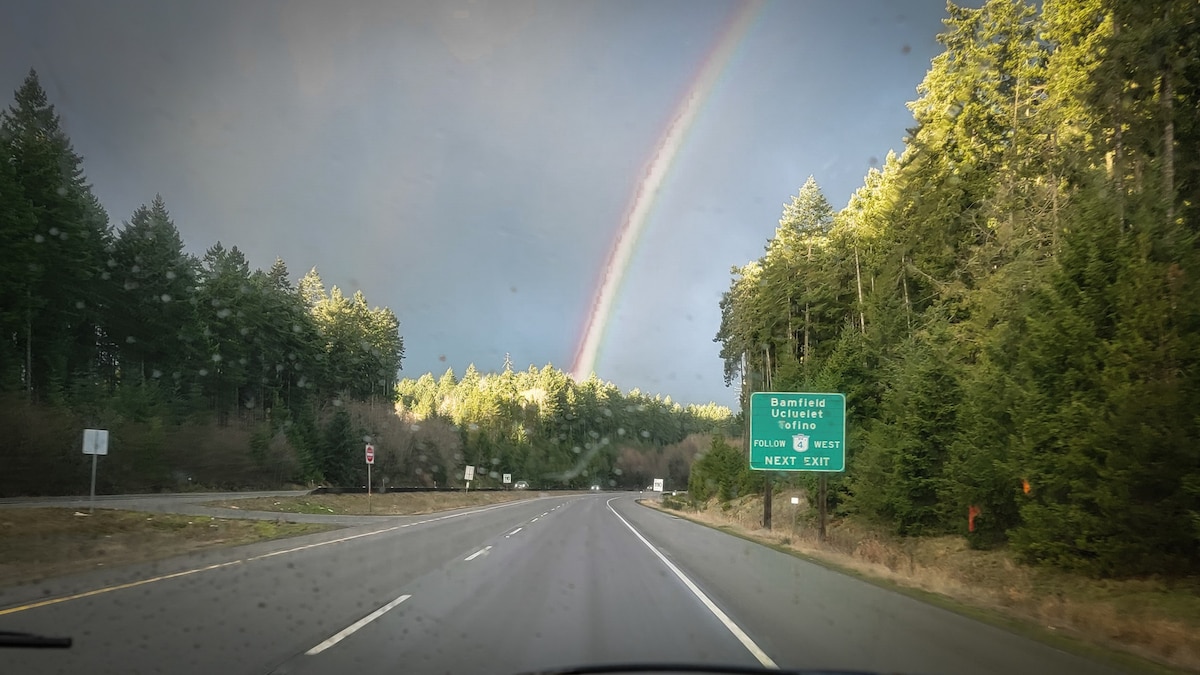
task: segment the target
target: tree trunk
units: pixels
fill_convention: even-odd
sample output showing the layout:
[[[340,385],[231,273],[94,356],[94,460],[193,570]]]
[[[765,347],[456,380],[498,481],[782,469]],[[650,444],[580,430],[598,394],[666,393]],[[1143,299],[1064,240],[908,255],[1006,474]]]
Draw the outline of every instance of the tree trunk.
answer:
[[[743,352],[741,364],[742,396],[742,422],[743,426],[742,433],[744,457],[749,458],[749,399],[751,394],[748,380],[749,376],[747,364],[747,354]]]
[[[1173,100],[1174,93],[1169,61],[1162,74],[1162,90],[1160,96],[1165,124],[1163,135],[1163,165],[1162,169],[1163,191],[1167,204],[1166,214],[1168,228],[1174,222],[1174,204],[1175,198],[1174,189],[1174,145]]]
[[[809,352],[810,342],[809,338],[810,332],[809,312],[810,310],[809,303],[805,302],[804,325],[803,348],[803,358],[802,362],[807,386],[809,359]]]
[[[1052,236],[1056,239],[1059,225],[1058,206],[1059,178],[1052,171],[1051,176],[1052,189],[1051,198],[1052,220]]]
[[[31,291],[27,288],[26,321],[26,368],[25,377],[28,401],[32,402],[33,398],[32,350],[32,322]]]
[[[865,318],[862,281],[861,274],[859,252],[856,244],[854,250],[856,274],[857,294],[858,298],[860,322],[861,333],[865,335]]]
[[[772,366],[771,367],[770,350],[769,345],[764,345],[764,386],[767,391],[771,391],[773,387]]]
[[[810,334],[811,330],[810,313],[810,305],[811,291],[808,284],[808,274],[812,267],[813,238],[809,235],[806,260],[807,267],[806,271],[805,292],[806,301],[805,308],[804,358],[803,362],[806,388],[810,383],[809,377]]]
[[[793,298],[789,295],[787,302],[788,320],[787,333],[786,348],[791,355],[796,356],[795,340],[793,320]]]
[[[1122,230],[1125,230],[1125,190],[1122,161],[1123,144],[1122,125],[1124,115],[1121,110],[1122,104],[1121,94],[1119,90],[1113,92],[1112,101],[1114,121],[1113,126],[1111,176],[1113,180],[1117,199],[1117,211],[1118,221]],[[1120,25],[1118,21],[1113,23],[1113,38],[1118,37]]]
[[[1009,222],[1010,236],[1015,234],[1016,230],[1015,225],[1016,207],[1016,191],[1015,184],[1017,179],[1019,162],[1018,129],[1019,87],[1021,78],[1017,77],[1014,86],[1014,96],[1012,112],[1012,130],[1013,138],[1011,148],[1012,164],[1009,168]]]

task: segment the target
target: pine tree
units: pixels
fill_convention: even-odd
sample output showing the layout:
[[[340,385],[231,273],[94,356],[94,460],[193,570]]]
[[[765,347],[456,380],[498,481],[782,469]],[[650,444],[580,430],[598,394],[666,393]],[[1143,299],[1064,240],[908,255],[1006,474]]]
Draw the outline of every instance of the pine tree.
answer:
[[[11,189],[32,208],[14,213],[18,230],[8,235],[17,241],[24,263],[23,278],[9,278],[5,290],[24,319],[24,329],[17,332],[16,344],[27,356],[23,378],[27,389],[45,394],[61,392],[73,375],[102,376],[98,369],[102,344],[101,314],[108,284],[101,267],[111,236],[106,215],[92,193],[81,168],[82,161],[73,148],[35,72],[31,71],[16,91],[14,104],[0,114],[0,136],[3,140],[3,152],[17,184]]]
[[[151,381],[163,381],[173,388],[181,383],[184,373],[197,356],[194,350],[198,346],[191,338],[199,332],[192,300],[196,283],[197,262],[184,252],[184,245],[160,195],[150,205],[139,207],[117,236],[107,265],[107,272],[115,283],[108,313],[107,327],[120,355],[118,363],[122,381],[130,384]]]

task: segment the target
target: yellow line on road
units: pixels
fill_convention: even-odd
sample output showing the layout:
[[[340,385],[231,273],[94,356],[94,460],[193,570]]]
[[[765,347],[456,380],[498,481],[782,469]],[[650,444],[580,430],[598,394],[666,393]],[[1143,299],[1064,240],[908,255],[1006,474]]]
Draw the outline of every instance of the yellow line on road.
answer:
[[[176,578],[238,564],[243,563],[242,559],[193,569],[117,585],[105,587],[71,595],[58,597],[0,610],[0,616],[6,615],[41,607],[93,596],[109,592],[131,588],[150,583]]]

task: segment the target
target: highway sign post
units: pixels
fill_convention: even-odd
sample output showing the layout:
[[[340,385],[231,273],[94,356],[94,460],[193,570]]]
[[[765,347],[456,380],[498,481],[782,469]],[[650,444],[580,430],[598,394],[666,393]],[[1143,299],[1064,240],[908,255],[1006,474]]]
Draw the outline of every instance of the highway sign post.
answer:
[[[663,492],[664,488],[664,479],[660,478],[655,478],[653,481],[653,492]]]
[[[472,465],[467,465],[465,468],[464,480],[466,481],[466,490],[469,491],[470,483],[473,480],[475,472],[475,467]]]
[[[503,474],[502,475],[502,482],[505,486],[511,483],[511,474],[507,473]]]
[[[755,392],[750,396],[749,433],[749,461],[751,470],[796,472],[807,471],[820,473],[818,501],[820,516],[819,539],[824,541],[826,514],[826,473],[845,471],[845,395],[840,393],[779,392]],[[770,522],[766,514],[763,522]]]
[[[91,482],[90,493],[89,514],[94,513],[94,504],[97,463],[98,455],[108,455],[108,431],[101,429],[84,429],[82,449],[83,453],[92,455]]]
[[[368,503],[368,511],[371,512],[371,495],[372,487],[371,470],[375,460],[375,448],[370,444],[365,445],[365,460],[367,465],[368,475],[367,485]]]

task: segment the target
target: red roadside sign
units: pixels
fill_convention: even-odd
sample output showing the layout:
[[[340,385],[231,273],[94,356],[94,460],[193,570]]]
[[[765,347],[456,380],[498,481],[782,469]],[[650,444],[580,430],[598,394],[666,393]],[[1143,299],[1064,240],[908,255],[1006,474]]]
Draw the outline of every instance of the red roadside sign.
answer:
[[[375,450],[373,445],[368,444],[365,448],[365,456],[367,464],[373,464],[375,457]]]

